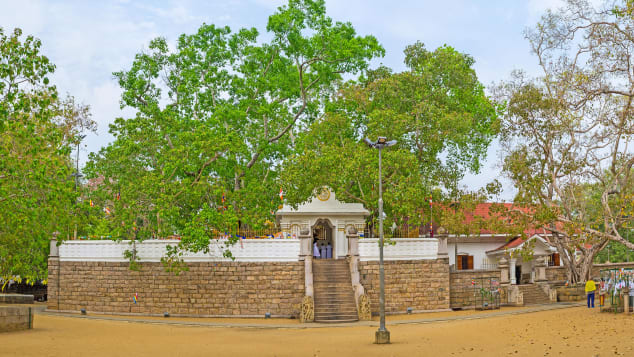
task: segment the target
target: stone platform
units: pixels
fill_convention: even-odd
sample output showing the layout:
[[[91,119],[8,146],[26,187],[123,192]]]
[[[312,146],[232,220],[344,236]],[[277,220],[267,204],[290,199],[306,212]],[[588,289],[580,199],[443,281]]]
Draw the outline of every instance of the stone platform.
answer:
[[[6,332],[24,330],[33,328],[33,312],[31,307],[15,306],[0,306],[0,332]]]
[[[16,294],[0,294],[0,304],[32,304],[34,300],[34,296],[32,295]]]

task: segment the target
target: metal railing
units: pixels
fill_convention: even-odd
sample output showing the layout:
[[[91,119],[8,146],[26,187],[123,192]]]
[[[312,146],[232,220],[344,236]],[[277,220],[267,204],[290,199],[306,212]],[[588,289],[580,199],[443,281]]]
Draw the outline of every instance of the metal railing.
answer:
[[[384,229],[384,238],[428,238],[431,236],[419,227],[401,227],[394,229],[388,227]],[[366,227],[362,233],[362,238],[379,238],[379,232],[378,228],[373,230]]]
[[[213,238],[218,239],[225,239],[233,236],[243,239],[283,239],[298,238],[290,233],[281,231],[281,228],[275,227],[273,228],[260,229],[242,228],[238,228],[223,230],[219,230],[213,229],[211,232]],[[89,236],[79,236],[77,240],[109,240],[114,238],[111,236],[101,236],[91,235]],[[155,240],[181,240],[181,235],[168,235],[170,236],[154,237],[151,238]]]

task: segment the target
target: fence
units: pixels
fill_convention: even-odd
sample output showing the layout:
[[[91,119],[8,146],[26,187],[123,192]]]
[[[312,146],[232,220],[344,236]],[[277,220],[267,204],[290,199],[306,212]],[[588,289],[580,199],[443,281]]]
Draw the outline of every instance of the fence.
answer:
[[[235,228],[231,229],[223,230],[212,229],[211,234],[214,239],[225,239],[231,236],[243,239],[282,239],[297,238],[297,234],[295,234],[284,232],[279,228],[252,229],[250,228]],[[77,240],[101,240],[112,239],[112,236],[79,236]],[[165,237],[151,238],[157,240],[181,240],[181,235],[170,235]]]
[[[384,237],[389,239],[394,238],[415,238],[430,237],[428,230],[421,227],[416,226],[414,227],[400,227],[394,228],[388,227],[384,227]],[[379,238],[379,232],[378,227],[374,227],[377,229],[371,229],[366,226],[363,231],[361,235],[365,238]]]

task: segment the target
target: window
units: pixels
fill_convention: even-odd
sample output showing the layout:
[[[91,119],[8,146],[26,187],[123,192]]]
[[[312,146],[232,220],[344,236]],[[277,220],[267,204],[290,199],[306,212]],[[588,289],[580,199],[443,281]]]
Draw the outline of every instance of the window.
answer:
[[[293,224],[291,227],[291,236],[293,239],[297,239],[299,236],[300,230],[300,226],[297,224]]]
[[[560,266],[560,256],[558,253],[554,253],[550,255],[549,260],[549,266]]]
[[[462,254],[457,256],[456,262],[457,270],[467,270],[474,269],[473,262],[473,256],[464,254]]]

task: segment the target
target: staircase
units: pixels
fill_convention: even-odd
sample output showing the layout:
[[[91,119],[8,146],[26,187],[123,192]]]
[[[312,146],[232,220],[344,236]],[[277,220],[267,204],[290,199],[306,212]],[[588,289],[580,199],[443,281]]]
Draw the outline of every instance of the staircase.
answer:
[[[314,306],[314,318],[315,322],[324,322],[328,323],[341,322],[349,322],[358,321],[358,314],[353,290],[352,288],[350,271],[346,259],[313,259],[313,266]]]
[[[544,292],[540,286],[536,284],[527,284],[525,285],[518,285],[519,288],[523,295],[523,301],[525,305],[538,304],[549,304],[550,302],[548,295]]]

